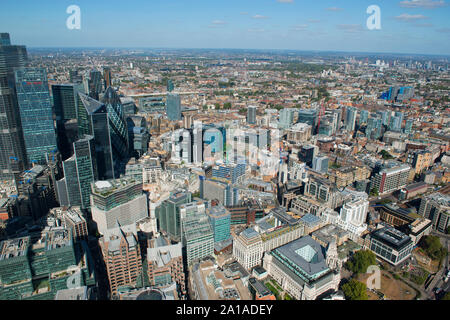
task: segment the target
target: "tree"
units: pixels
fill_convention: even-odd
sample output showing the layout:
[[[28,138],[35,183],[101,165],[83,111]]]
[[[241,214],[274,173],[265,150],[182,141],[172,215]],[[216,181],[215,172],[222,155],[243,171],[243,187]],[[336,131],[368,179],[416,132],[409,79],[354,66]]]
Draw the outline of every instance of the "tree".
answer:
[[[372,251],[368,250],[360,250],[355,253],[352,257],[346,264],[346,268],[350,270],[354,273],[366,273],[367,269],[370,265],[377,265],[376,258],[375,254]]]
[[[446,232],[448,234],[450,234],[450,226],[448,226]]]
[[[450,292],[447,292],[443,298],[442,300],[450,300]]]
[[[224,102],[223,109],[231,109],[232,106],[230,102],[226,102],[225,104]]]
[[[443,247],[440,241],[439,237],[430,235],[423,237],[420,242],[419,245],[431,259],[438,260],[442,260],[446,255],[447,257],[447,249]]]
[[[370,191],[370,196],[377,196],[375,197],[379,196],[379,192],[377,188],[372,188]]]
[[[342,286],[342,289],[346,298],[350,300],[368,300],[367,289],[366,285],[363,283],[355,279],[351,279],[350,281]]]

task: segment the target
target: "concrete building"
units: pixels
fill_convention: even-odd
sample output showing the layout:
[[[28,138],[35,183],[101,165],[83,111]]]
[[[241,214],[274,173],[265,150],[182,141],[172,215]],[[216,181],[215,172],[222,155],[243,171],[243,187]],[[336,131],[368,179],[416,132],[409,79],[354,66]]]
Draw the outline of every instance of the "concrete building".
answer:
[[[447,229],[450,224],[450,196],[439,193],[433,193],[422,198],[419,210],[419,214],[423,217],[432,221],[433,223],[433,229],[443,233],[447,232]]]
[[[142,189],[142,182],[134,180],[135,179],[127,177],[119,179],[106,181],[99,181],[92,183],[91,206],[92,218],[97,224],[98,231],[103,234],[109,229],[116,227],[117,221],[121,225],[128,225],[133,224],[149,215],[148,208],[148,201],[147,196]]]
[[[386,226],[386,227],[373,231],[369,236],[369,247],[377,256],[393,265],[397,265],[406,259],[410,256],[414,246],[414,243],[410,237],[396,229],[392,227]]]
[[[305,236],[301,238],[284,245],[265,254],[263,267],[267,270],[270,276],[279,283],[281,287],[297,300],[314,300],[319,296],[329,290],[337,290],[340,282],[340,273],[329,265],[331,261],[327,261],[328,252],[318,243],[309,236]]]
[[[226,208],[221,205],[217,205],[212,207],[207,210],[207,214],[214,233],[214,243],[229,240],[230,238],[231,214]]]
[[[370,190],[376,189],[380,195],[387,194],[398,190],[406,186],[409,175],[411,169],[409,165],[404,164],[400,165],[397,165],[393,167],[383,169],[372,177]]]

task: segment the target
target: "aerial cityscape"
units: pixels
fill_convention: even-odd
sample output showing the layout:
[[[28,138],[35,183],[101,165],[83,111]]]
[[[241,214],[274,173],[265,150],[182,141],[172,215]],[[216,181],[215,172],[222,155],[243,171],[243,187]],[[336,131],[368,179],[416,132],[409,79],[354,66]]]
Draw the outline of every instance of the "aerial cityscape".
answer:
[[[310,5],[301,0],[219,1],[138,1],[125,4],[114,1],[25,1],[21,3],[7,0],[0,8],[0,300],[161,300],[186,301],[176,314],[219,314],[221,310],[189,309],[189,300],[254,301],[260,304],[224,305],[222,314],[270,314],[277,300],[355,300],[450,300],[450,50],[450,6],[447,0],[325,1]]]

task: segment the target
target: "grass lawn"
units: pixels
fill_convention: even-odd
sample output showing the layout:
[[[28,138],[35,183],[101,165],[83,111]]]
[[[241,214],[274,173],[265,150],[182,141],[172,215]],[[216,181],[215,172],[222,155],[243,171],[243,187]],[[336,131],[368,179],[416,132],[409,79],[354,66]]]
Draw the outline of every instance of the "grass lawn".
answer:
[[[378,291],[382,292],[388,300],[413,300],[416,295],[416,291],[405,283],[403,281],[395,279],[390,273],[382,269],[381,274],[381,287]],[[360,282],[367,283],[367,279],[370,275],[368,274],[359,274],[357,278]],[[367,289],[369,300],[378,300],[379,298],[368,289]]]

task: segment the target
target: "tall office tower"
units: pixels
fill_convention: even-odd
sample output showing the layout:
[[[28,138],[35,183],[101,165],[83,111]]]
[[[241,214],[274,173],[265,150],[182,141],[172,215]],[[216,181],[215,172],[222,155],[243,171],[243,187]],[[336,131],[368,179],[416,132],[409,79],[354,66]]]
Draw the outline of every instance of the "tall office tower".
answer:
[[[195,120],[194,125],[192,132],[193,137],[192,152],[192,159],[193,163],[198,165],[203,163],[203,131],[201,123],[197,123]]]
[[[174,93],[169,93],[167,94],[166,103],[166,112],[168,119],[172,121],[176,121],[181,120],[181,99],[179,95]]]
[[[372,177],[371,182],[370,190],[375,189],[378,191],[380,195],[389,193],[400,189],[406,186],[407,181],[411,167],[405,164],[401,164],[390,168],[385,168],[383,169]]]
[[[331,110],[332,115],[333,115],[335,126],[335,130],[336,132],[340,129],[342,120],[342,111],[341,109],[337,109],[335,110]]]
[[[376,118],[369,118],[368,121],[365,134],[367,138],[376,140],[380,138],[382,133],[382,119]]]
[[[85,90],[91,98],[98,100],[102,91],[103,84],[102,81],[102,73],[99,71],[94,69],[89,72],[89,73],[85,75],[84,81]]]
[[[346,124],[345,122],[346,130],[349,131],[354,131],[355,129],[356,119],[357,109],[352,107],[348,107],[350,108],[347,108],[346,117]]]
[[[206,257],[214,255],[214,234],[207,215],[203,212],[193,212],[182,219],[182,228],[183,232],[182,237],[182,241],[183,245],[186,249],[187,265],[192,266],[194,262],[199,261]]]
[[[15,71],[16,87],[17,97],[27,156],[29,163],[33,163],[46,164],[46,155],[57,148],[56,139],[56,134],[53,121],[53,113],[47,79],[47,75],[45,69],[41,68],[24,68]]]
[[[112,119],[110,119],[106,105],[79,92],[82,103],[78,110],[78,132],[79,136],[86,135],[92,135],[94,138],[96,155],[95,156],[97,164],[98,180],[104,180],[113,179],[119,176],[117,166],[122,158],[125,154],[120,154],[118,150],[124,150],[123,136],[116,135],[117,132],[122,132],[123,127],[119,130],[115,129]],[[116,115],[114,121],[120,121],[120,117]]]
[[[392,131],[400,132],[401,131],[402,117],[398,116],[392,116],[390,119],[389,126],[389,130]]]
[[[174,85],[172,80],[170,78],[167,82],[167,92],[172,92],[174,89]]]
[[[248,124],[256,124],[256,107],[254,106],[248,106],[247,111],[247,119],[246,119]]]
[[[0,114],[2,114],[0,122],[0,180],[13,180],[15,171],[13,167],[17,166],[18,172],[22,171],[27,163],[25,144],[23,136],[19,109],[15,92],[15,84],[14,73],[15,69],[24,67],[27,59],[27,54],[25,46],[10,45],[9,34],[5,33],[0,33],[1,40],[0,47]]]
[[[175,283],[176,283],[178,294],[182,296],[186,295],[185,277],[182,252],[182,243],[172,244],[166,238],[159,236],[158,238],[154,238],[149,241],[149,246],[147,249],[147,273],[150,285],[155,287],[162,288],[167,287]]]
[[[136,224],[132,224],[123,227],[119,225],[116,228],[108,230],[101,239],[100,244],[102,251],[108,277],[111,295],[113,296],[117,296],[119,288],[123,286],[135,286],[137,283],[137,278],[142,272],[142,260],[140,248],[137,236]]]
[[[111,68],[109,67],[103,67],[103,71],[104,85],[105,90],[109,87],[113,86],[112,85],[112,75]]]
[[[148,206],[148,199],[142,188],[142,181],[136,181],[130,177],[126,177],[117,180],[101,181],[97,181],[91,184],[91,206],[92,218],[97,224],[98,231],[104,235],[107,230],[114,228],[118,222],[121,225],[125,225],[134,224],[138,221],[149,216]]]
[[[90,193],[91,183],[97,179],[94,140],[92,136],[85,136],[73,144],[74,153],[73,156],[63,162],[64,178],[57,183],[58,195],[61,206],[79,206],[83,209],[86,209],[90,207]]]
[[[422,197],[418,213],[423,217],[432,221],[434,229],[440,231],[438,232],[446,233],[447,229],[450,224],[450,196],[439,193],[434,193],[429,195]]]
[[[52,87],[52,92],[55,111],[57,121],[67,121],[73,119],[77,119],[78,104],[82,104],[78,93],[79,92],[85,93],[82,84],[53,84]]]
[[[112,87],[108,87],[104,95],[100,101],[106,105],[109,121],[110,127],[111,141],[114,157],[114,161],[122,160],[124,159],[128,160],[129,147],[128,142],[128,131],[125,117],[120,99],[116,91]]]
[[[407,119],[405,122],[405,123],[404,133],[408,133],[407,134],[414,132],[412,131],[414,120],[412,119]]]
[[[92,289],[95,285],[96,281],[93,263],[88,246],[83,244],[74,244],[71,231],[61,227],[47,227],[41,232],[35,232],[19,238],[8,239],[0,243],[0,300],[53,300],[58,291],[73,288],[74,284],[81,287],[86,286]]]
[[[159,231],[165,233],[173,241],[181,241],[181,224],[180,209],[180,205],[192,202],[192,193],[183,191],[176,190],[178,191],[173,192],[169,198],[161,203],[162,204],[155,209],[155,215],[157,219],[159,227]]]
[[[316,130],[316,127],[318,123],[318,110],[316,109],[299,109],[298,112],[298,118],[297,122],[301,123],[305,123],[311,125],[311,129],[313,134]]]
[[[363,123],[367,123],[369,115],[369,112],[366,110],[361,110],[360,112],[359,125],[362,125]]]
[[[286,128],[290,127],[293,123],[294,115],[294,109],[281,109],[279,115],[279,126],[282,128]]]
[[[318,151],[318,147],[313,145],[305,145],[307,146],[302,146],[300,151],[298,155],[299,160],[306,163],[307,166],[312,167],[313,159],[315,155],[316,155]]]
[[[215,243],[224,241],[229,240],[231,236],[230,231],[231,219],[231,215],[229,211],[222,205],[218,205],[208,209],[207,212],[208,217],[213,230],[214,236],[214,241]]]
[[[69,70],[69,79],[70,83],[77,84],[83,84],[83,78],[82,74],[80,74],[78,70]]]
[[[130,154],[132,157],[139,158],[148,151],[148,145],[150,138],[150,136],[147,130],[147,124],[145,118],[140,116],[132,116],[127,118],[128,135],[129,139]]]
[[[321,173],[327,173],[328,169],[329,160],[328,157],[324,156],[313,157],[312,166],[313,170],[314,170]]]
[[[382,122],[383,125],[388,126],[390,118],[390,111],[386,110],[382,111],[377,111],[377,115],[378,114],[381,116]]]

